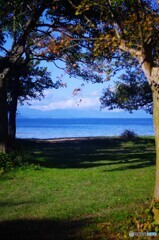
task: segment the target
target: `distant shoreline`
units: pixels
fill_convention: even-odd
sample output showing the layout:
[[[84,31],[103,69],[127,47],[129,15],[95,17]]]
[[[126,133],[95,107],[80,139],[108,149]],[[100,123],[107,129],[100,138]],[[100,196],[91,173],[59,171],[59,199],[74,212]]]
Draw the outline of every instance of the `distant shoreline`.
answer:
[[[133,119],[131,120],[135,119],[133,120],[140,119],[149,119],[153,120],[153,117],[152,116],[148,117],[35,117],[37,116],[33,117],[21,116],[22,117],[18,117],[16,118],[17,122],[19,120],[27,120],[25,119],[31,120],[38,119],[43,120],[47,119],[51,120],[62,119],[60,120],[67,119],[65,120],[74,119],[74,120],[81,119],[87,119],[85,120],[90,119],[90,120],[93,119],[104,119],[108,120],[115,119],[122,119],[120,120],[125,119],[123,120],[128,119]]]
[[[46,142],[56,142],[69,141],[73,141],[88,140],[106,139],[111,138],[118,138],[121,136],[97,136],[93,137],[89,136],[91,137],[87,136],[89,137],[72,137],[56,138],[48,138],[44,139],[40,138],[15,138],[18,140],[26,140],[31,141]]]
[[[96,136],[94,137],[73,137],[57,138],[48,138],[44,139],[38,138],[15,138],[18,140],[27,141],[44,142],[53,143],[62,142],[66,142],[81,141],[98,140],[115,139],[121,139],[121,137],[119,136]],[[154,136],[152,135],[148,136],[144,135],[146,136],[138,136],[138,138],[154,138]]]

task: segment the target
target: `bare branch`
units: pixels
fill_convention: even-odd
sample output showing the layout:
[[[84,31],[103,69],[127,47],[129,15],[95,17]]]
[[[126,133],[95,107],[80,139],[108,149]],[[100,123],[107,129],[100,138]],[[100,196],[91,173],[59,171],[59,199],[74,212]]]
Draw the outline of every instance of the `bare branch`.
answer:
[[[65,68],[59,67],[55,62],[54,60],[53,63],[57,68],[61,70],[65,70]]]
[[[8,54],[9,54],[9,51],[5,48],[1,46],[0,47],[0,48]]]

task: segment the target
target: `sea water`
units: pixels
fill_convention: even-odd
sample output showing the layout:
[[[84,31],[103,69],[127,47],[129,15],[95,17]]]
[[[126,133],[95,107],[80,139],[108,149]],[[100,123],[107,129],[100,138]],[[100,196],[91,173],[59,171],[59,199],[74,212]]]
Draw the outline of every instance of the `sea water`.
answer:
[[[17,121],[17,135],[16,133],[17,138],[38,138],[42,139],[55,138],[83,137],[111,136],[119,136],[123,131],[128,130],[132,130],[137,134],[141,136],[154,136],[153,120],[150,118],[109,118],[58,118],[60,119],[52,118],[22,118],[18,118]]]

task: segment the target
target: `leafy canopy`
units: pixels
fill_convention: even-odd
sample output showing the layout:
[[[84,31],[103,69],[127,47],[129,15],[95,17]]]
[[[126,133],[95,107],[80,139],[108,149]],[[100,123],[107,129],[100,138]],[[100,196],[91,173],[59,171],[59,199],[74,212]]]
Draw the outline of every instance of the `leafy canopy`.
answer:
[[[74,0],[70,0],[63,6],[66,6],[70,2],[73,10],[75,11],[75,15],[70,15],[74,19],[70,22],[69,35],[69,47],[75,47],[76,53],[72,55],[72,62],[76,61],[76,65],[82,69],[81,62],[88,68],[97,61],[99,67],[99,60],[104,63],[101,67],[105,72],[105,73],[111,77],[114,72],[131,65],[136,66],[139,62],[140,64],[147,59],[151,63],[151,67],[158,66],[158,52],[159,46],[158,41],[159,31],[158,27],[159,23],[158,9],[158,5],[156,1],[132,0],[131,1],[125,0],[120,0],[116,1],[112,0],[99,0],[95,1],[85,0],[80,1]],[[60,40],[62,41],[62,36],[60,36]],[[51,44],[49,48],[51,52]],[[66,37],[65,33],[63,37]]]
[[[86,79],[94,82],[91,77],[92,71],[96,71],[99,75],[99,82],[103,76],[106,81],[109,80],[122,70],[125,69],[126,72],[122,82],[117,82],[112,93],[108,88],[101,99],[102,107],[107,106],[114,108],[118,107],[131,111],[134,109],[144,108],[147,112],[152,112],[152,102],[151,89],[146,81],[146,77],[150,83],[150,80],[151,69],[159,67],[159,9],[157,1],[141,0],[99,0],[95,1],[85,0],[80,1],[70,0],[71,5],[75,11],[75,15],[78,19],[78,23],[74,29],[70,38],[70,44],[77,47],[78,51],[74,54],[68,67],[70,73],[74,75],[85,74],[86,70],[88,74]],[[142,68],[144,75],[139,72],[139,66]],[[75,24],[73,21],[71,26]]]
[[[100,99],[101,104],[101,108],[108,108],[109,110],[118,109],[122,109],[130,112],[131,114],[134,110],[138,110],[142,109],[151,114],[152,114],[153,110],[153,105],[152,92],[146,79],[144,75],[140,70],[137,75],[132,72],[126,72],[120,76],[120,80],[116,81],[115,82],[113,86],[108,87],[103,90],[103,94]]]

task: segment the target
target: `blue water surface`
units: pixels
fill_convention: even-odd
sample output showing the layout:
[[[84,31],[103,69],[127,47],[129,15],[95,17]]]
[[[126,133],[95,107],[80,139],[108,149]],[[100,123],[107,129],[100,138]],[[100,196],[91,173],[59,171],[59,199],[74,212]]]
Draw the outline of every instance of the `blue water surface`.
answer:
[[[38,138],[42,139],[55,138],[83,137],[109,136],[118,136],[125,130],[132,130],[139,135],[144,136],[154,136],[153,121],[151,118],[124,118],[126,119],[118,118],[77,118],[63,118],[58,119],[52,118],[45,118],[47,119],[41,118],[18,118],[17,121],[17,132],[16,136],[19,138]]]

